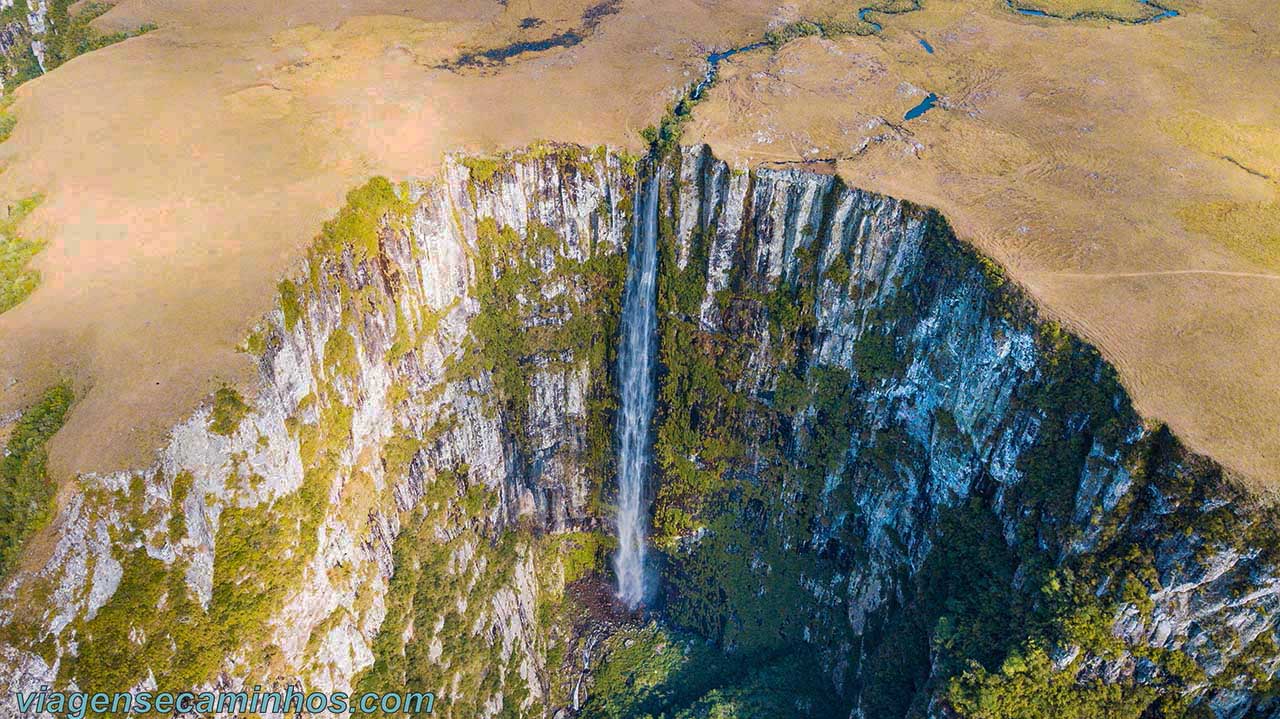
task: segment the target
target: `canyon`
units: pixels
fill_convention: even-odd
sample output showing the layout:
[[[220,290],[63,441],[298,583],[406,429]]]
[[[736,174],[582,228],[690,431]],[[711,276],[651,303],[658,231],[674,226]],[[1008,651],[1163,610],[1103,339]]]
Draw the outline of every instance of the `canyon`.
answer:
[[[154,463],[124,471],[79,474],[59,497],[55,514],[0,590],[0,687],[9,692],[58,685],[93,690],[300,684],[315,690],[431,690],[443,717],[710,716],[726,708],[827,717],[1268,716],[1280,710],[1274,683],[1280,579],[1275,507],[1216,463],[1187,449],[1169,429],[1138,416],[1110,363],[1038,309],[1000,265],[957,238],[942,214],[802,167],[731,167],[702,144],[639,156],[603,148],[540,144],[496,157],[449,156],[435,181],[371,180],[355,189],[278,287],[275,304],[240,345],[257,372],[249,387],[222,386],[170,432]],[[656,588],[644,614],[615,601],[610,558],[618,548],[620,365],[628,250],[643,235],[655,241],[652,473],[639,493]],[[683,669],[706,658],[711,679]],[[654,233],[636,231],[651,211]]]

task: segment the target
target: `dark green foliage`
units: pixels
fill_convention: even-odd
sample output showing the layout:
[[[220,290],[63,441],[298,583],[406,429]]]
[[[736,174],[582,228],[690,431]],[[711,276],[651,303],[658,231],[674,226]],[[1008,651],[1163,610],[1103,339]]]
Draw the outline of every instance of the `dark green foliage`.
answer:
[[[980,499],[971,499],[963,505],[943,511],[939,520],[935,545],[919,574],[918,583],[923,613],[932,630],[932,642],[943,670],[953,670],[968,661],[975,661],[984,666],[992,666],[1002,661],[1009,648],[1020,642],[1029,632],[1035,619],[1030,596],[1014,585],[1014,572],[1018,564],[1016,554],[1005,544],[997,518]],[[1024,581],[1034,585],[1035,577]]]
[[[60,384],[48,390],[41,399],[23,414],[8,440],[0,467],[0,577],[5,576],[16,562],[23,543],[49,519],[56,487],[47,475],[47,458],[46,443],[62,427],[73,399],[71,388]]]
[[[1134,426],[1139,422],[1111,366],[1102,361],[1096,350],[1063,330],[1053,322],[1041,326],[1039,346],[1043,357],[1043,377],[1022,399],[1039,410],[1043,417],[1035,445],[1020,460],[1020,467],[1026,474],[1026,479],[1017,490],[1019,495],[1033,502],[1046,530],[1066,520],[1071,509],[1084,464],[1096,439],[1109,451],[1118,446],[1125,428]]]
[[[679,101],[668,110],[658,125],[646,126],[641,132],[641,136],[649,145],[654,156],[660,156],[669,152],[678,147],[684,126],[690,118],[694,101],[686,98]]]
[[[48,0],[44,35],[31,37],[44,43],[44,72],[34,53],[30,39],[15,44],[6,56],[0,57],[0,73],[4,76],[5,91],[10,92],[19,85],[57,67],[78,56],[153,30],[157,26],[147,23],[132,31],[104,33],[91,26],[91,22],[111,9],[110,3],[89,2],[71,11],[76,4],[75,0]],[[16,22],[29,32],[26,16],[29,5],[21,1],[4,10],[0,20],[7,24]]]
[[[1015,553],[1005,545],[996,518],[982,500],[972,499],[961,506],[942,511],[933,540],[933,548],[903,603],[895,600],[868,620],[868,630],[861,639],[864,652],[862,695],[867,716],[904,717],[913,709],[918,710],[932,693],[931,675],[945,678],[975,662],[979,666],[996,666],[1027,636],[1034,614],[1030,595],[1014,586],[1013,577],[1018,563]]]
[[[825,271],[824,279],[842,288],[847,286],[851,277],[851,271],[850,260],[846,254],[840,253],[835,256],[828,266]]]
[[[294,283],[286,279],[281,281],[278,286],[284,323],[286,331],[292,332],[302,314],[302,310],[297,287]]]
[[[677,153],[672,152],[678,149],[685,124],[691,119],[694,108],[705,96],[707,91],[716,79],[716,70],[712,67],[710,79],[704,85],[694,84],[687,87],[681,98],[670,106],[658,124],[646,126],[641,132],[642,138],[649,144],[651,158],[663,158]]]
[[[788,24],[780,28],[766,32],[765,37],[766,41],[775,48],[780,47],[790,41],[801,37],[812,36],[822,36],[823,28],[816,23],[806,20],[800,20]]]
[[[157,26],[146,23],[133,32],[124,31],[104,34],[90,25],[93,20],[110,10],[113,5],[96,2],[89,2],[79,7],[76,12],[71,13],[72,0],[53,0],[49,4],[47,22],[51,30],[46,40],[46,53],[45,62],[46,70],[51,70],[77,56],[153,30]]]
[[[586,719],[636,719],[660,717],[691,719],[734,717],[843,717],[811,654],[804,653],[768,655],[747,659],[725,655],[702,638],[651,625],[625,630],[611,637],[603,647],[589,697],[581,715]]]
[[[754,396],[738,386],[762,329],[783,361],[801,355],[811,341],[815,322],[813,284],[817,271],[814,253],[802,249],[796,282],[765,293],[743,277],[719,299],[724,332],[706,333],[695,319],[705,285],[706,239],[695,231],[689,251],[691,269],[676,271],[674,218],[666,215],[660,226],[658,298],[660,370],[655,452],[658,474],[654,524],[657,543],[669,547],[665,584],[669,591],[667,613],[675,623],[732,649],[734,657],[753,664],[759,657],[790,653],[802,646],[805,629],[820,626],[837,642],[842,622],[812,600],[803,587],[806,580],[821,582],[827,574],[812,541],[825,473],[838,465],[848,444],[852,422],[852,381],[848,372],[838,368],[783,368],[771,398]],[[798,433],[799,453],[788,446],[794,414],[812,410]],[[681,548],[674,540],[697,529],[704,530],[700,542]]]
[[[854,349],[854,358],[859,377],[866,382],[876,382],[894,376],[900,365],[893,337],[873,329],[861,335]]]
[[[926,226],[924,242],[924,261],[923,274],[938,281],[968,282],[977,277],[986,291],[988,313],[1018,329],[1030,329],[1036,320],[1035,308],[1020,288],[1007,278],[1003,268],[955,235],[947,219],[938,211],[904,203],[904,212],[922,215]]]
[[[848,371],[838,367],[822,366],[813,368],[811,380],[812,384],[811,405],[815,413],[814,419],[806,425],[809,432],[809,442],[804,452],[802,460],[824,475],[837,470],[842,464],[850,443],[856,408],[852,394],[852,379]]]
[[[1055,670],[1044,650],[1033,646],[1025,653],[1011,654],[996,674],[977,667],[952,685],[947,694],[947,700],[954,709],[969,719],[1138,719],[1152,715],[1146,713],[1156,696],[1154,688],[1136,685],[1131,678],[1116,684],[1107,684],[1097,679],[1078,683],[1070,673]],[[1169,716],[1162,712],[1154,716]]]
[[[754,237],[742,237],[735,272],[715,300],[724,329],[708,334],[694,319],[706,280],[698,270],[674,268],[676,209],[661,215],[659,290],[660,375],[655,448],[658,494],[654,508],[655,541],[663,548],[667,617],[745,661],[803,649],[852,665],[846,675],[866,717],[918,717],[939,697],[972,716],[1183,716],[1182,691],[1207,680],[1186,654],[1126,645],[1110,629],[1123,604],[1149,615],[1152,593],[1162,588],[1154,559],[1159,543],[1194,535],[1201,554],[1246,542],[1227,528],[1241,528],[1241,510],[1212,502],[1210,496],[1233,496],[1228,484],[1195,462],[1164,431],[1128,447],[1139,421],[1113,371],[1091,347],[1042,319],[1001,268],[958,241],[938,214],[904,204],[907,217],[926,221],[921,272],[892,287],[849,286],[851,269],[841,254],[818,275],[815,250],[796,248],[797,268],[775,285],[753,274]],[[828,586],[868,560],[868,519],[857,514],[854,498],[891,489],[928,469],[929,455],[893,413],[866,426],[859,394],[898,382],[913,355],[912,324],[941,297],[960,297],[985,314],[997,342],[1004,331],[1036,330],[1039,366],[1017,380],[1013,411],[1031,412],[1040,422],[1035,443],[1018,465],[1027,480],[1006,490],[998,518],[980,477],[965,503],[933,509],[927,559],[914,574],[905,563],[889,575],[888,602],[867,618],[863,634],[846,637],[843,601],[804,588]],[[1072,517],[1079,480],[1094,441],[1127,468],[1135,482],[1112,517],[1157,516],[1151,497],[1164,498],[1157,531],[1108,520],[1096,550],[1063,560],[1060,549],[1075,538]],[[813,315],[819,278],[857,293],[874,290],[883,301],[866,309],[863,334],[852,350],[857,381],[838,368],[808,366],[808,349],[822,340]],[[1056,669],[1045,660],[1050,647],[1079,646],[1083,656],[1115,657],[1124,651],[1153,663],[1147,686],[1075,679],[1081,661]],[[891,566],[919,548],[922,540],[887,526],[874,561]],[[765,371],[777,379],[767,392],[743,391],[746,359],[766,346]],[[943,443],[968,440],[948,407],[935,409],[935,432]],[[1017,536],[1006,538],[1002,521],[1019,516]],[[690,264],[705,260],[695,231]],[[1256,546],[1280,545],[1250,530]],[[854,433],[859,439],[856,456],[847,452]]]
[[[31,46],[24,43],[15,48],[17,52],[8,57],[8,70],[11,74],[11,84],[7,81],[6,86],[15,87],[43,74],[39,60]]]

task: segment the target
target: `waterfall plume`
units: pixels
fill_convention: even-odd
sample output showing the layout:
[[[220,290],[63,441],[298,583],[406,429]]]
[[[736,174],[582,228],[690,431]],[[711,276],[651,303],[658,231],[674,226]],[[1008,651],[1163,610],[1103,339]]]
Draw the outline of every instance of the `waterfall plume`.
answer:
[[[655,174],[641,186],[635,207],[637,213],[628,263],[628,274],[624,292],[618,365],[620,404],[618,423],[618,493],[617,532],[619,544],[614,560],[619,598],[633,609],[646,601],[650,587],[647,554],[648,511],[647,502],[651,457],[651,428],[655,399],[657,232],[657,182]]]

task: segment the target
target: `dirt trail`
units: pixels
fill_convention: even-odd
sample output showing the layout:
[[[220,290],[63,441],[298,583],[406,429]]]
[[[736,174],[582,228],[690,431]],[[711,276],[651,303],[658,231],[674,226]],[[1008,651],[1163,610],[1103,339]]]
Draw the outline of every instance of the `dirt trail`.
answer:
[[[1191,269],[1187,270],[1171,270],[1136,272],[1090,273],[1054,272],[1041,274],[1064,278],[1099,279],[1134,278],[1188,275],[1201,275],[1251,279],[1280,280],[1280,275],[1239,271],[1199,270]]]

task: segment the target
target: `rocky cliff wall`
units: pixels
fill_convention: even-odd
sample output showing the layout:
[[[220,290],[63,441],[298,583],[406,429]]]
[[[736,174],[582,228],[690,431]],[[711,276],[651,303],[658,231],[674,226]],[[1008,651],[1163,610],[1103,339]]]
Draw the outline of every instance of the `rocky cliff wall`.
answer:
[[[793,643],[821,646],[835,684],[857,716],[946,715],[953,710],[984,716],[1047,716],[1059,689],[1093,712],[1183,711],[1193,703],[1235,717],[1264,699],[1278,662],[1274,640],[1277,601],[1275,511],[1234,486],[1211,462],[1188,454],[1166,430],[1139,419],[1110,367],[1092,349],[1041,316],[997,266],[956,241],[941,216],[903,202],[845,187],[836,177],[791,169],[739,173],[695,147],[665,165],[663,374],[657,434],[659,543],[668,548],[669,615],[743,652],[775,650]]]
[[[786,711],[811,716],[1153,716],[1205,711],[1232,717],[1266,711],[1277,662],[1275,512],[1133,412],[1112,370],[1092,349],[1042,317],[998,268],[956,240],[937,213],[842,185],[836,177],[791,169],[737,170],[692,147],[656,163],[660,181],[659,373],[653,542],[662,554],[664,620],[709,639],[739,666],[776,668],[789,656],[811,661],[827,699],[787,698]],[[300,683],[314,690],[433,689],[445,717],[611,713],[585,699],[608,691],[606,679],[581,673],[596,619],[565,587],[607,570],[617,316],[638,173],[635,159],[579,148],[540,146],[499,159],[452,159],[436,184],[396,186],[379,179],[357,189],[317,239],[304,268],[280,284],[280,304],[244,343],[261,371],[252,392],[225,388],[174,432],[152,468],[77,480],[0,595],[0,687],[76,686],[95,690]],[[716,696],[749,697],[763,671],[744,670],[723,679],[743,683]],[[658,688],[650,705],[682,717],[680,706]]]
[[[483,717],[547,703],[546,639],[536,632],[535,602],[560,592],[573,551],[593,557],[594,540],[571,532],[594,527],[600,471],[588,472],[608,451],[608,431],[591,433],[610,396],[606,365],[614,332],[634,169],[603,152],[543,147],[496,163],[447,163],[442,181],[421,187],[375,180],[351,193],[346,207],[325,228],[298,276],[280,282],[280,308],[264,319],[242,348],[258,363],[260,380],[249,398],[228,387],[174,431],[154,466],[136,472],[80,477],[47,533],[53,545],[41,568],[12,576],[3,591],[0,684],[8,691],[72,685],[100,691],[150,687],[301,683],[317,690],[350,690],[358,680],[379,681],[371,666],[383,635],[412,636],[436,665],[437,714]],[[429,566],[433,616],[404,616],[415,589],[403,574]]]

